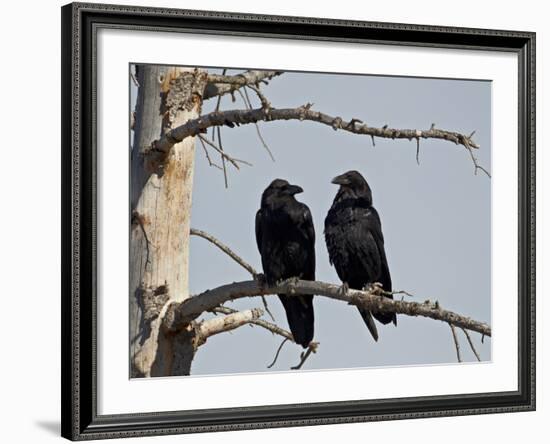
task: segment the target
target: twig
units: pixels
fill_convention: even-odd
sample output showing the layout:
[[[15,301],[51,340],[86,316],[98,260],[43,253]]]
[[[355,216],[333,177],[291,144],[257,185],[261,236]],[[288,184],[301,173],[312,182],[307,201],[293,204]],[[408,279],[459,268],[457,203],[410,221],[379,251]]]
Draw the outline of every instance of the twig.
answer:
[[[455,327],[453,324],[449,323],[448,325],[450,326],[452,333],[455,346],[456,350],[457,358],[458,362],[462,362],[461,356],[459,343],[458,340],[456,333]]]
[[[223,154],[223,148],[221,138],[221,131],[219,127],[213,129],[212,141],[215,141],[215,136],[217,132],[218,138],[218,142],[220,147],[218,151],[221,155],[222,164],[222,168],[224,179],[224,183],[226,190],[228,187],[228,180],[227,173],[226,160]],[[217,99],[216,107],[214,112],[219,112],[221,104],[222,95],[220,94]],[[222,76],[225,76],[227,69],[222,69]]]
[[[474,165],[474,175],[477,175],[477,170],[479,169],[483,171],[489,178],[491,178],[491,174],[483,167],[479,165],[478,161],[473,152],[471,145],[471,139],[475,133],[475,131],[474,131],[467,137],[465,137],[464,144],[464,145],[467,149]]]
[[[274,364],[275,364],[277,360],[281,350],[284,345],[289,339],[287,338],[285,338],[281,343],[278,348],[272,363],[267,366],[268,369],[272,368]]]
[[[214,112],[218,112],[220,109],[221,101],[222,97],[220,94],[217,98],[217,100],[215,110]],[[226,69],[225,68],[222,72],[223,74],[221,75],[224,75],[226,71]]]
[[[313,341],[308,345],[308,349],[304,352],[301,353],[301,359],[298,365],[291,367],[291,370],[297,370],[301,369],[301,368],[312,352],[316,353],[319,343],[317,342],[313,342]]]
[[[259,274],[254,268],[238,255],[232,251],[229,247],[210,234],[198,229],[190,228],[190,234],[201,237],[207,240],[219,248],[228,255],[236,262],[244,268],[251,274],[254,279],[258,278]],[[262,300],[265,310],[269,315],[273,321],[276,321],[274,317],[268,306],[267,302],[264,296],[262,296]]]
[[[262,107],[266,113],[272,108],[271,105],[269,101],[261,91],[260,88],[256,87],[255,85],[250,84],[246,86],[251,89],[255,92],[259,99],[261,103]],[[246,92],[246,87],[245,90]]]
[[[140,86],[140,85],[137,79],[134,74],[130,71],[130,75],[132,80],[135,85],[135,86],[139,88]]]
[[[229,247],[210,234],[198,229],[190,228],[190,234],[200,237],[207,240],[216,246],[229,256],[236,262],[244,268],[254,277],[258,276],[257,272],[254,268],[238,255],[232,251]]]
[[[241,98],[244,104],[246,109],[252,109],[253,107],[251,106],[249,98],[243,94],[243,89],[246,93],[246,88],[241,89],[237,90],[237,91]]]
[[[274,77],[283,74],[283,71],[272,71],[250,70],[234,75],[225,75],[226,70],[224,70],[222,75],[216,74],[208,74],[208,83],[228,84],[233,85],[243,86],[252,84],[256,84],[263,80],[267,79],[269,80]]]
[[[474,174],[477,175],[477,171],[478,169],[482,171],[490,178],[491,178],[491,174],[483,167],[479,164],[477,159],[473,153],[472,147],[466,146],[474,165]]]
[[[257,122],[254,122],[254,124],[258,137],[264,148],[266,150],[272,161],[275,161],[275,157],[264,139],[259,126]],[[252,104],[248,95],[246,88],[243,88],[244,94],[239,90],[238,90],[244,102],[247,109],[253,109]]]
[[[261,297],[264,307],[265,310],[268,314],[272,320],[273,321],[275,322],[276,321],[274,316],[270,310],[268,306],[266,298],[262,295]]]
[[[208,82],[203,95],[203,101],[215,97],[220,96],[231,93],[248,84],[255,84],[260,82],[264,82],[282,74],[282,71],[273,71],[251,70],[232,76],[209,74],[208,77]]]
[[[465,334],[469,344],[478,362],[481,362],[481,359],[479,354],[476,349],[470,336],[468,332],[468,331],[463,328],[461,328],[464,333]]]
[[[389,292],[393,295],[397,295],[402,294],[410,297],[414,297],[414,295],[404,290],[397,290],[399,291],[395,291]]]
[[[248,166],[252,166],[252,164],[244,160],[236,158],[230,156],[225,152],[224,152],[222,148],[217,146],[202,135],[198,135],[199,139],[210,146],[215,150],[221,155],[223,159],[225,159],[231,163],[236,169],[240,169],[239,162]],[[218,129],[219,131],[219,126]]]
[[[221,131],[220,126],[216,128],[218,139],[219,147],[218,151],[221,155],[224,178],[225,189],[229,188],[228,187],[228,181],[226,163],[226,156],[227,156],[223,151],[223,147],[221,139]],[[232,162],[233,165],[238,169],[239,169],[238,164],[237,166],[236,162]]]
[[[199,140],[202,146],[207,160],[209,164],[209,166],[219,168],[217,169],[224,170],[220,166],[213,162],[212,161],[209,155],[208,150],[204,142],[203,138],[199,137]]]

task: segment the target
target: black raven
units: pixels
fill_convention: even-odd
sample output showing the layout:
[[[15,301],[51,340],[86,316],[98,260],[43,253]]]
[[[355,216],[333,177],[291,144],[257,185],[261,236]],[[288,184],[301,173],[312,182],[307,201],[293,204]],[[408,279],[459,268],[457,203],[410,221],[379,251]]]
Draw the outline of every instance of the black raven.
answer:
[[[286,180],[276,179],[262,193],[261,206],[256,215],[256,239],[258,248],[261,255],[263,270],[268,284],[273,285],[282,280],[296,277],[307,280],[315,280],[315,234],[311,214],[308,207],[295,199],[294,195],[304,191],[301,187],[289,184]],[[289,326],[296,343],[306,348],[313,338],[314,326],[313,295],[292,295],[278,294],[285,309]]]
[[[344,289],[351,288],[360,290],[373,283],[380,283],[385,291],[392,291],[392,283],[385,252],[380,218],[377,211],[372,205],[372,195],[370,187],[362,175],[356,171],[349,171],[332,179],[332,183],[340,186],[332,205],[326,217],[324,234],[330,261],[334,266],[340,279],[343,283]],[[379,339],[376,326],[369,311],[359,308],[360,313],[374,339]],[[385,313],[372,311],[372,315],[383,324],[393,323],[397,324],[395,313]]]

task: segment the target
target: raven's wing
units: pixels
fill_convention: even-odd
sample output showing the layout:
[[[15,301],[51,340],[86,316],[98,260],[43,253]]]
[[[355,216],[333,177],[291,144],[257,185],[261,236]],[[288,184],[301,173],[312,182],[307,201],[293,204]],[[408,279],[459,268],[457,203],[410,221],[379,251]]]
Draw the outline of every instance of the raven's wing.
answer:
[[[383,235],[380,218],[377,211],[372,206],[367,217],[369,227],[368,229],[373,238],[380,256],[380,272],[378,281],[381,283],[384,290],[390,292],[392,291],[392,282],[385,252]],[[373,316],[385,325],[392,321],[397,326],[397,321],[395,313],[388,313],[374,312],[373,310]],[[386,296],[393,300],[393,296]]]
[[[302,276],[306,279],[311,280],[315,280],[315,270],[316,266],[315,259],[315,233],[313,221],[311,213],[307,205],[301,204],[300,228],[304,236],[305,244],[304,246],[306,250],[307,257],[305,269]]]
[[[285,265],[293,270],[291,274],[309,280],[315,280],[315,234],[312,216],[307,205],[298,202],[287,209],[291,222],[289,228],[291,232],[292,247],[286,250]],[[296,294],[291,296],[284,294],[278,294],[284,307],[290,329],[296,342],[306,348],[314,337],[314,319],[313,296]]]
[[[301,207],[302,213],[302,227],[306,236],[305,236],[311,246],[315,244],[315,234],[313,221],[311,213],[308,207],[303,203]]]
[[[380,218],[378,213],[375,209],[371,207],[368,216],[367,214],[368,226],[368,230],[372,237],[376,245],[379,254],[380,266],[380,270],[379,281],[382,285],[384,290],[388,291],[392,291],[392,283],[386,256],[384,244],[384,238],[383,236]]]
[[[377,281],[381,274],[382,257],[377,240],[378,234],[376,227],[376,216],[371,215],[371,208],[358,207],[349,207],[335,214],[331,223],[330,230],[326,230],[331,239],[332,260],[342,280],[348,283],[351,288],[362,289],[365,285]]]
[[[364,285],[378,281],[382,273],[382,256],[374,235],[368,228],[367,220],[360,220],[362,221],[350,229],[352,235],[347,238],[348,242],[347,247],[353,260],[349,261],[352,269],[352,274],[353,278],[349,282],[352,288],[360,288]]]
[[[262,254],[262,219],[262,211],[263,210],[259,209],[256,214],[255,221],[255,227],[256,241],[259,252]]]
[[[358,206],[343,215],[343,222],[341,227],[345,241],[344,250],[348,259],[346,265],[347,281],[350,287],[360,289],[365,285],[376,282],[381,283],[384,290],[391,291],[392,285],[384,247],[384,240],[379,215],[373,207],[366,207]],[[361,315],[375,340],[378,336],[371,314],[379,321],[385,324],[392,322],[396,323],[396,317],[394,313],[385,313],[360,309]]]

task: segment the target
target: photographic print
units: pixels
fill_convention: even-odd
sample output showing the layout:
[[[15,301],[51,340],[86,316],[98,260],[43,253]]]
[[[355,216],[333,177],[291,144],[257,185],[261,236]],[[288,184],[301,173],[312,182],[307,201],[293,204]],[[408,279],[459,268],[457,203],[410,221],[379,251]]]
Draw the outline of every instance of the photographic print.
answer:
[[[481,365],[491,359],[491,81],[268,70],[231,67],[199,67],[130,64],[130,136],[129,368],[131,378],[321,370],[465,363]]]
[[[535,409],[535,34],[528,32],[312,18],[74,3],[62,8],[62,436],[75,440],[145,436],[526,411]]]

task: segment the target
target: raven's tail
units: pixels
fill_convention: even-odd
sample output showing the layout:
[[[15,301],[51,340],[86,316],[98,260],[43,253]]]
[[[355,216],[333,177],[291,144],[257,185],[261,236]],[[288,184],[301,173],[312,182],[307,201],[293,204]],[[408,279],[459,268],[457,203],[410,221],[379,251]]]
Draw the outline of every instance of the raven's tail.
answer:
[[[309,295],[298,295],[288,296],[284,294],[280,294],[279,297],[284,306],[289,326],[296,343],[301,345],[305,349],[312,340],[314,335],[314,321],[313,296]]]
[[[358,308],[361,315],[368,329],[375,341],[379,340],[378,339],[378,334],[376,325],[374,321],[373,317],[383,324],[388,324],[392,322],[397,325],[396,313],[388,313],[376,311],[371,311],[360,308]],[[394,297],[386,296],[392,299]]]
[[[397,324],[396,313],[387,313],[375,311],[373,311],[372,314],[377,320],[383,324],[388,324],[392,321],[396,326]],[[384,297],[387,297],[391,299],[393,299],[393,295],[387,295]]]
[[[375,341],[379,340],[378,339],[378,334],[376,325],[370,311],[362,308],[358,308],[359,311],[368,329]]]
[[[374,312],[373,310],[372,314],[378,321],[384,324],[388,324],[393,321],[394,325],[397,325],[396,313],[392,313]]]

